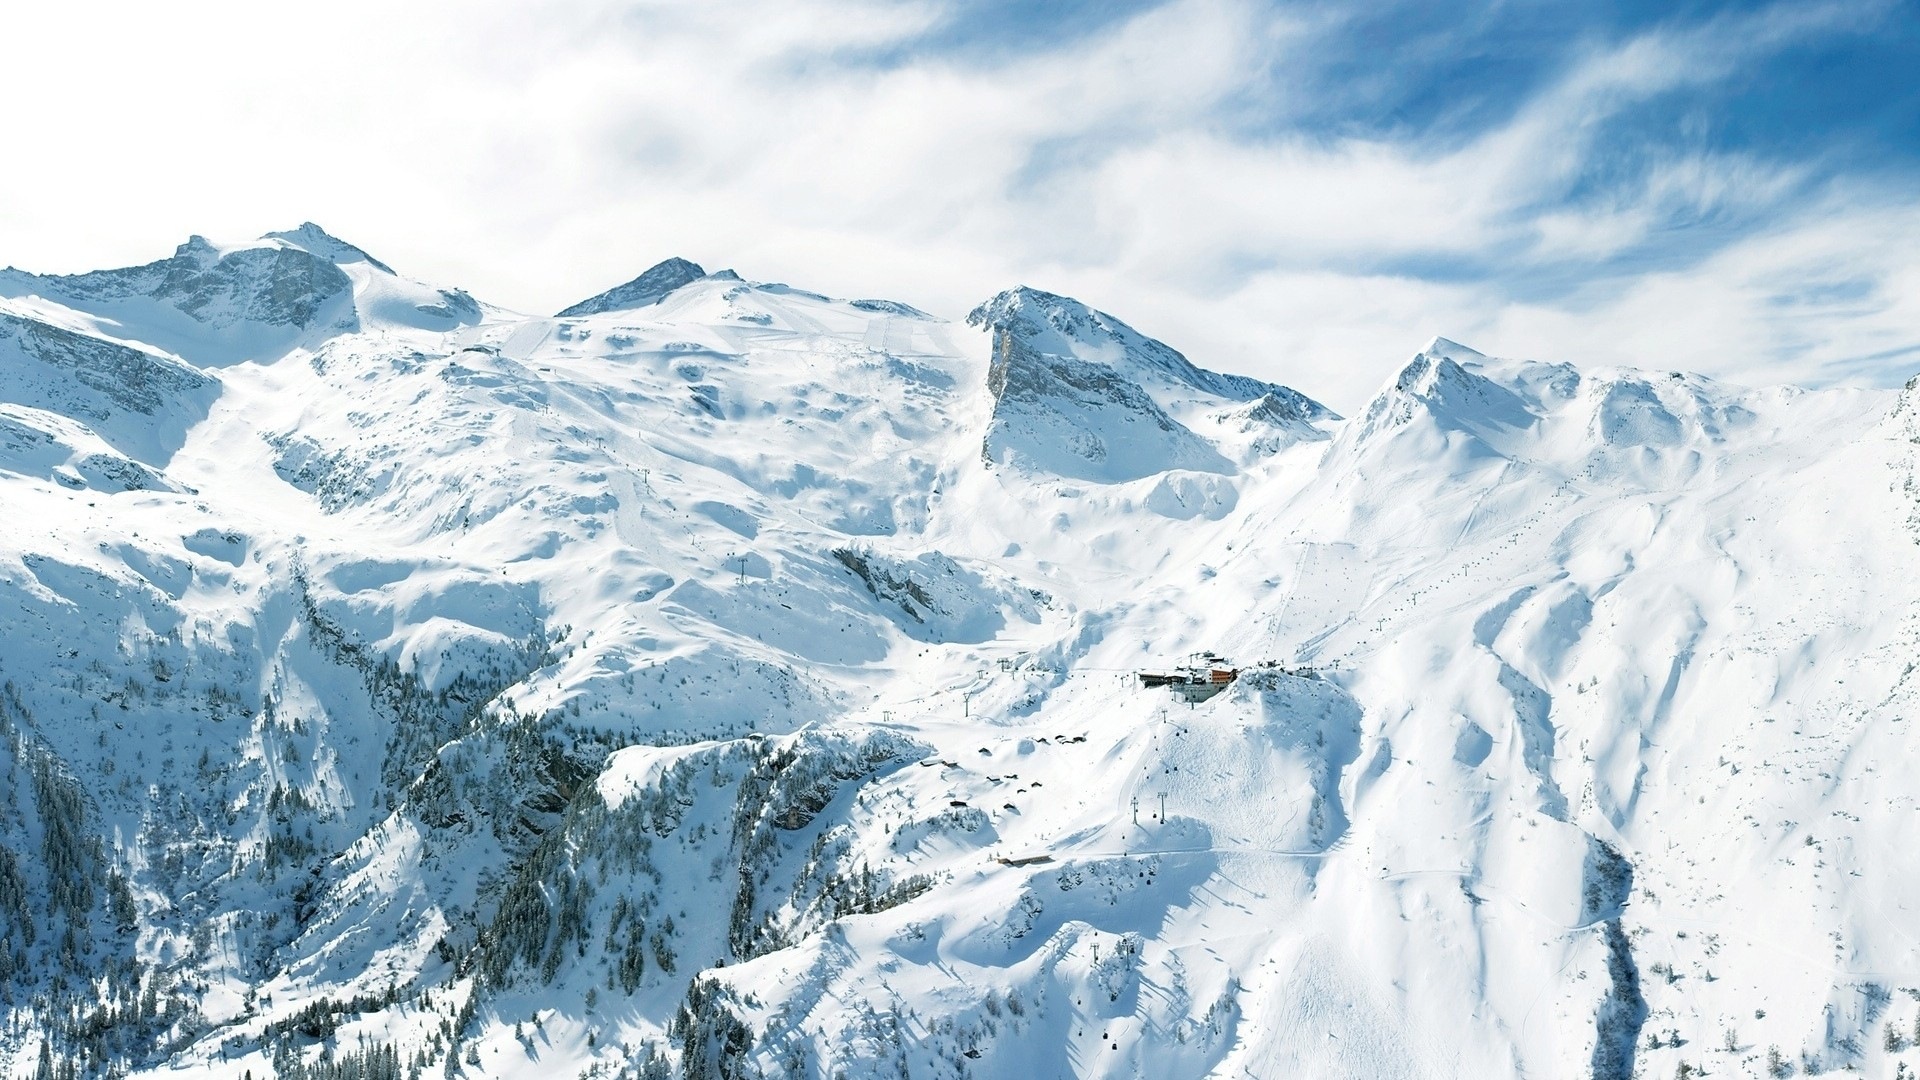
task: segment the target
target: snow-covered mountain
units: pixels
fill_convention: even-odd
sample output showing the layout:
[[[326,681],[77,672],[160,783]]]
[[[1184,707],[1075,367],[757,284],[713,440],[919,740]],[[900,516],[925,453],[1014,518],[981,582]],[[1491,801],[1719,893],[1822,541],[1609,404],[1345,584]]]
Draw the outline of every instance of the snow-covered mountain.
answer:
[[[232,246],[196,238],[152,265],[66,277],[0,271],[0,1076],[509,1077],[1586,1076],[1904,1074],[1920,1063],[1920,864],[1902,855],[1919,796],[1907,727],[1917,710],[1920,391],[1747,389],[1684,374],[1503,361],[1436,339],[1348,420],[1288,388],[1212,371],[1081,302],[1021,287],[987,300],[959,325],[884,299],[837,299],[672,260],[552,318],[522,316],[419,282],[311,225]],[[1140,684],[1196,657],[1240,674],[1213,696]]]

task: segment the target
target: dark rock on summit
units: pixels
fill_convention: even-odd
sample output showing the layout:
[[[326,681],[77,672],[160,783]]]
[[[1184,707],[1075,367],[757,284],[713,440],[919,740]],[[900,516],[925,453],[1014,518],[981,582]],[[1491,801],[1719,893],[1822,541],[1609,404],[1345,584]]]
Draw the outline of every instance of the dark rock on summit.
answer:
[[[166,303],[197,321],[216,324],[235,321],[308,329],[317,323],[332,301],[350,293],[351,281],[332,260],[299,247],[248,247],[222,254],[203,238],[195,235],[179,248],[172,257],[146,265],[49,279],[58,293],[83,301],[108,302],[147,297]]]
[[[662,261],[630,281],[560,311],[556,317],[577,317],[648,306],[656,303],[672,292],[707,275],[701,266],[676,257]]]

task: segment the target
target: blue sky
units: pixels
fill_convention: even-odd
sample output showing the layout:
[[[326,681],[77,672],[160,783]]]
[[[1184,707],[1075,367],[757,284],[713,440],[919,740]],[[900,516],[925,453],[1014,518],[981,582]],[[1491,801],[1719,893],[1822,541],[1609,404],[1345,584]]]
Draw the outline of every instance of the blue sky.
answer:
[[[1280,378],[1350,410],[1435,333],[1505,355],[1699,370],[1740,381],[1895,384],[1920,366],[1920,7],[1911,2],[1732,4],[1091,2],[744,0],[705,4],[560,0],[534,7],[497,0],[342,1],[317,15],[217,0],[181,8],[83,0],[27,15],[26,33],[47,45],[0,74],[15,141],[35,165],[0,174],[0,263],[60,271],[155,258],[191,232],[240,238],[312,218],[407,272],[522,310],[555,310],[672,254],[837,294],[892,296],[955,318],[996,290],[1021,282],[1081,296],[1211,366]]]

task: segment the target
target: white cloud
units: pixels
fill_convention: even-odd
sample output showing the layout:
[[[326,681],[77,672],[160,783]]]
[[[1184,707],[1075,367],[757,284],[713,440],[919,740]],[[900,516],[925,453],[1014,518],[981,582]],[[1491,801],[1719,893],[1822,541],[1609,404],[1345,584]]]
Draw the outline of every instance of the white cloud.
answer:
[[[242,237],[312,218],[413,274],[529,310],[554,310],[673,254],[846,295],[889,295],[954,316],[996,289],[1023,282],[1077,295],[1170,340],[1202,363],[1285,379],[1348,409],[1434,332],[1513,354],[1699,368],[1739,376],[1888,379],[1904,360],[1864,365],[1855,358],[1902,348],[1920,328],[1909,290],[1915,202],[1900,192],[1817,186],[1806,168],[1702,147],[1662,152],[1604,191],[1577,193],[1582,177],[1612,164],[1611,122],[1637,104],[1731,76],[1783,44],[1872,16],[1855,5],[1783,6],[1596,46],[1494,128],[1451,143],[1410,132],[1332,135],[1295,126],[1320,91],[1298,75],[1339,26],[1338,10],[1285,15],[1240,0],[1179,0],[1082,39],[1025,49],[926,50],[916,41],[952,13],[943,4],[749,0],[726,4],[356,0],[315,8],[217,2],[160,5],[97,2],[39,6],[17,18],[10,36],[35,43],[0,73],[11,161],[0,173],[0,260],[52,271],[157,258],[191,231]],[[1692,220],[1739,221],[1745,238],[1690,258],[1671,230]],[[1650,269],[1626,271],[1616,261],[1653,245],[1669,256]],[[1794,286],[1833,277],[1853,283],[1823,291]]]
[[[1692,370],[1749,383],[1796,381],[1885,384],[1920,370],[1920,271],[1912,254],[1920,248],[1920,205],[1884,206],[1865,193],[1835,191],[1776,226],[1746,238],[1686,269],[1643,275],[1598,295],[1558,306],[1509,304],[1485,322],[1486,341],[1505,354]]]

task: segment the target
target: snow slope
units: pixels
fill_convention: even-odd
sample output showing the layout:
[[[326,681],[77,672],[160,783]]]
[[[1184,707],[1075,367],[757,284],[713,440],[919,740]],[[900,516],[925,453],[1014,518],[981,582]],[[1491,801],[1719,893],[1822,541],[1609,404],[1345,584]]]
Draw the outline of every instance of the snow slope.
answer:
[[[157,264],[65,278],[0,273],[0,932],[0,1076],[93,1069],[168,1076],[998,1076],[1509,1077],[1902,1073],[1920,1063],[1920,872],[1904,852],[1917,798],[1906,726],[1915,712],[1920,393],[1746,388],[1677,373],[1511,362],[1436,339],[1348,420],[1286,388],[1214,372],[1076,300],[1015,288],[954,324],[887,300],[840,300],[671,260],[554,318],[524,317],[412,280],[311,225],[239,245],[193,240]],[[1243,670],[1226,692],[1194,704],[1134,678],[1218,650]]]

